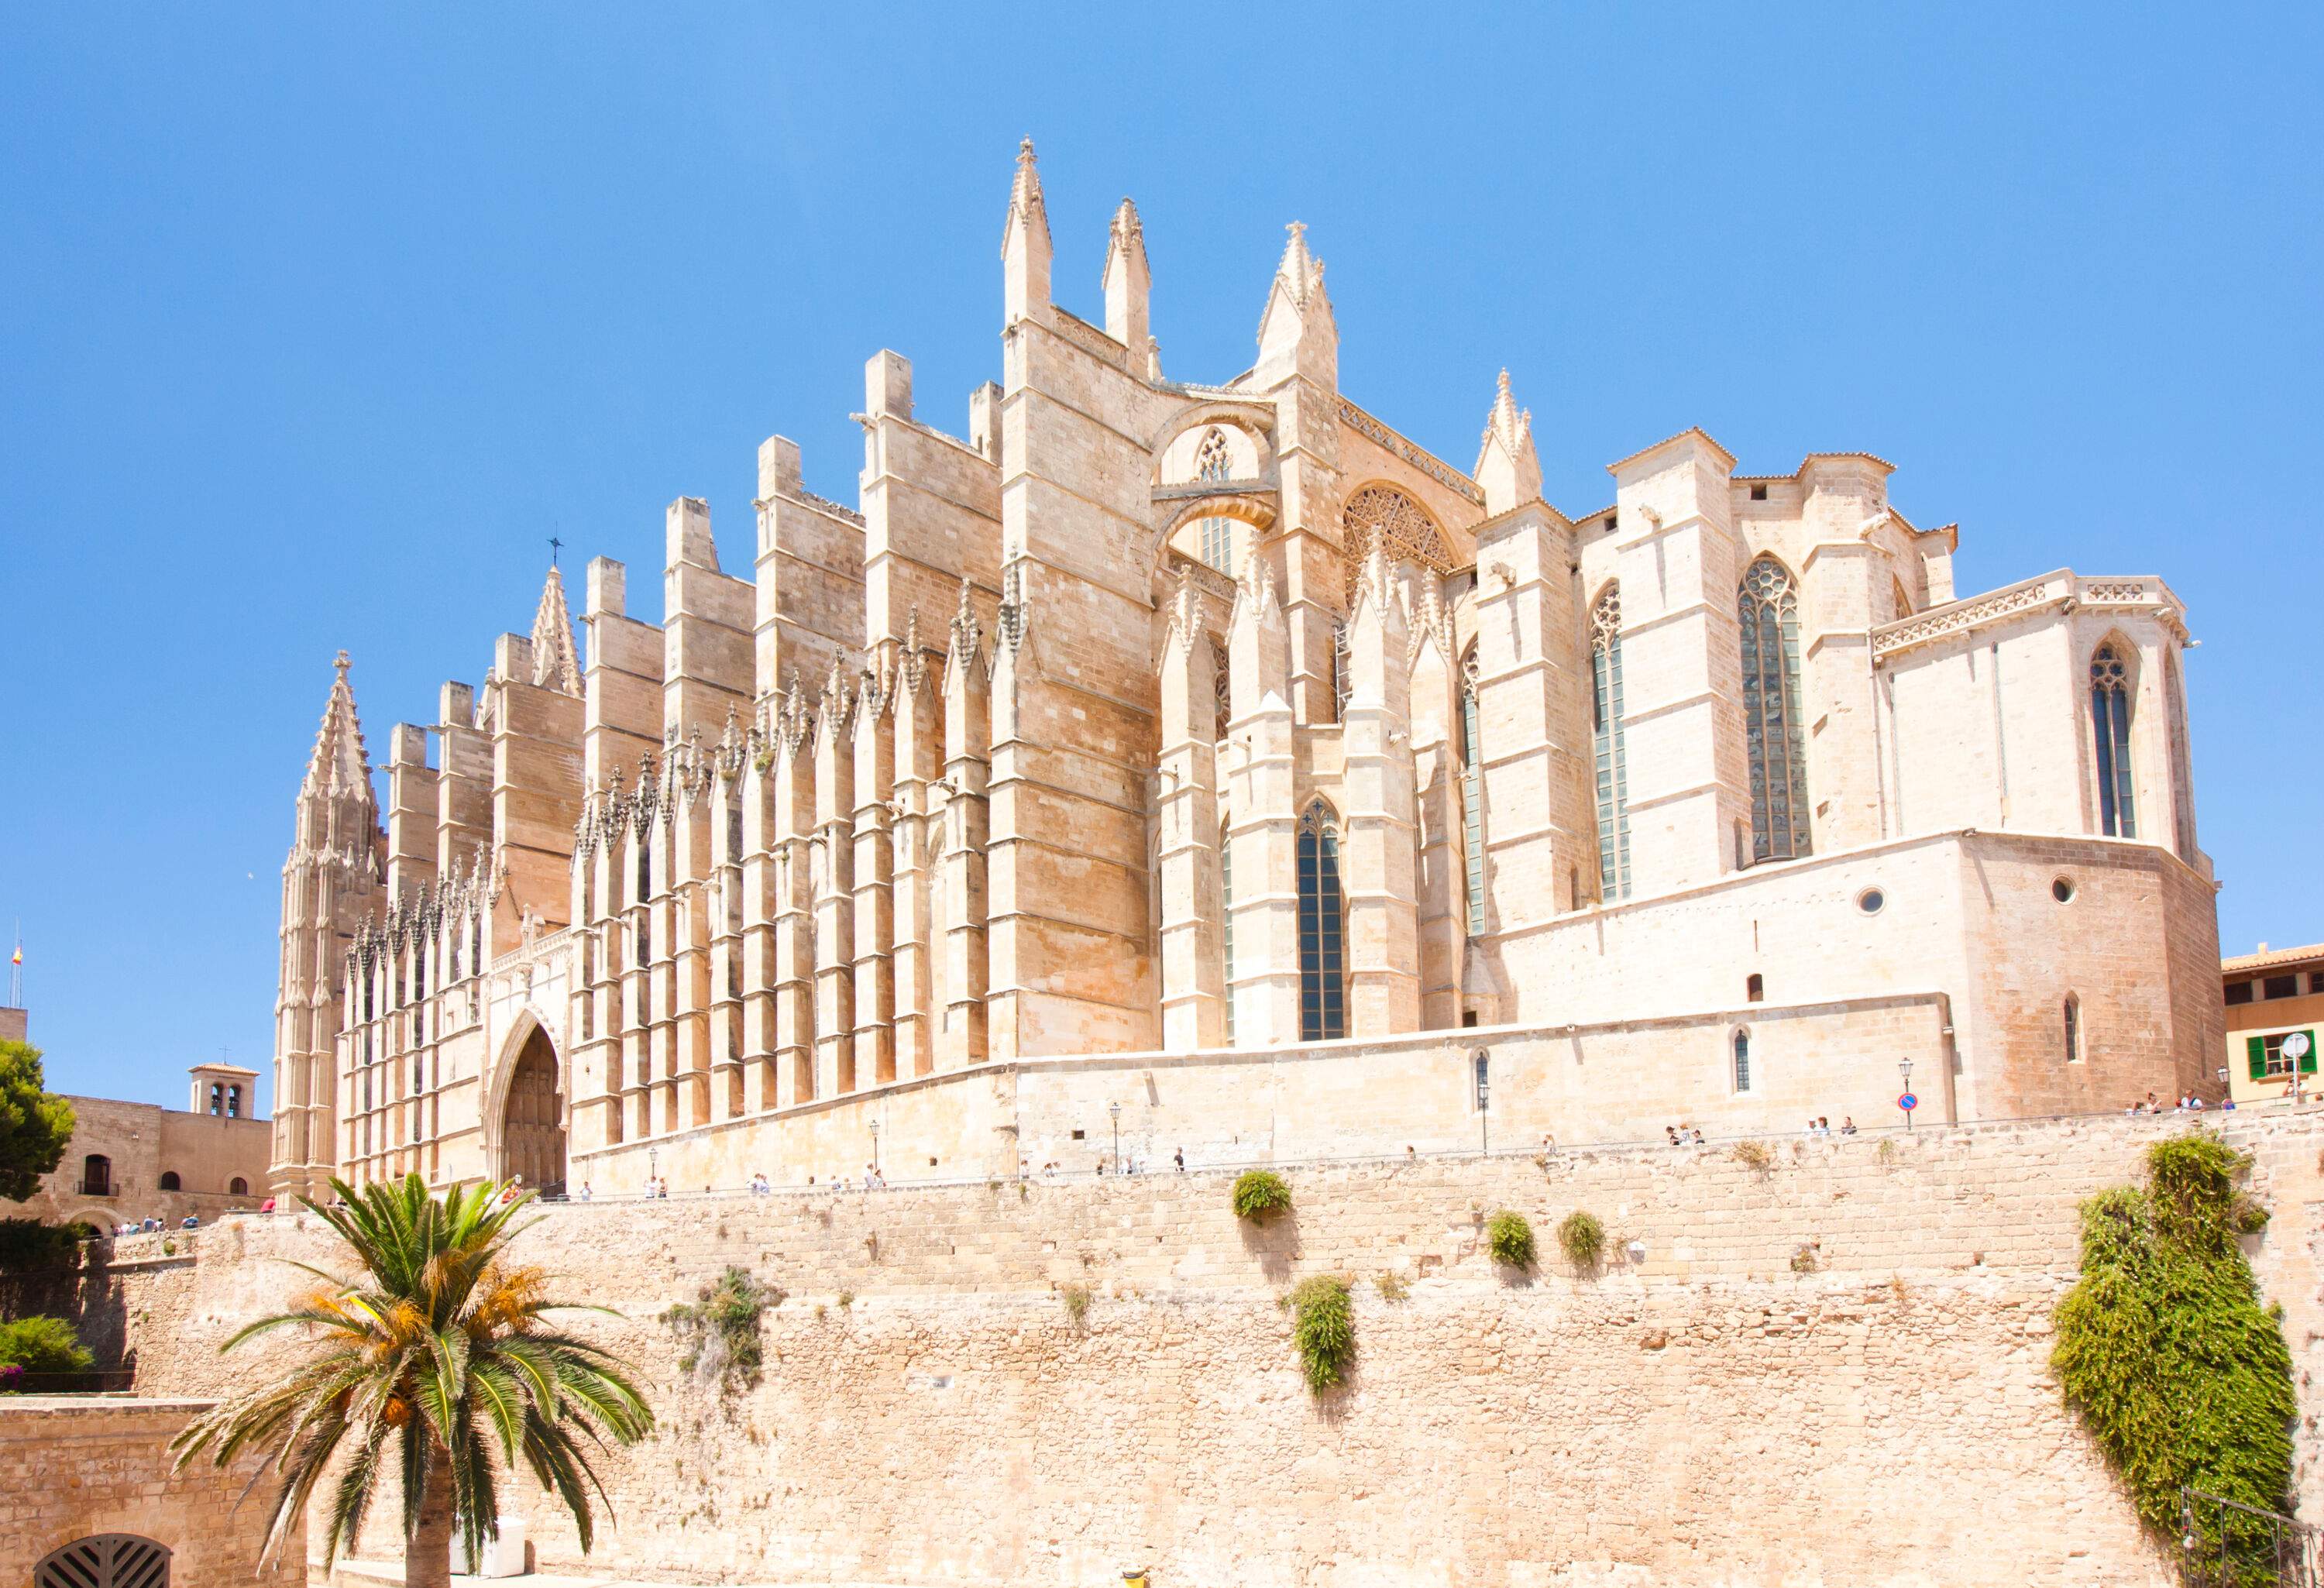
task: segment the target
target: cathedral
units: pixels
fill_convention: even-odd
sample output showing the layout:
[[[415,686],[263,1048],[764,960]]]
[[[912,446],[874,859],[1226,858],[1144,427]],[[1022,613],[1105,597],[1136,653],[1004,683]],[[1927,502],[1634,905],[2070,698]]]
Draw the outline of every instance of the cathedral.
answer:
[[[2214,882],[2195,832],[2179,600],[2159,577],[2049,572],[1969,596],[1953,588],[1954,526],[1916,527],[1886,497],[1891,465],[1866,452],[1811,453],[1789,473],[1753,475],[1700,429],[1612,462],[1610,502],[1571,513],[1545,502],[1531,421],[1502,374],[1464,472],[1342,392],[1325,270],[1296,224],[1261,306],[1252,366],[1216,384],[1167,377],[1148,320],[1151,275],[1139,213],[1124,199],[1106,239],[1102,325],[1053,300],[1051,236],[1031,143],[1019,152],[1001,239],[1001,378],[969,393],[963,434],[922,417],[907,358],[881,351],[866,365],[857,504],[808,492],[792,441],[761,446],[753,566],[727,571],[701,499],[669,507],[659,621],[633,611],[622,564],[593,560],[576,621],[552,567],[529,633],[500,636],[481,684],[445,683],[429,723],[395,725],[374,769],[342,654],[303,784],[284,878],[272,1183],[286,1193],[416,1170],[439,1183],[488,1175],[599,1193],[847,1179],[987,1178],[1185,1156],[1189,1166],[1652,1139],[1682,1120],[1715,1135],[1795,1131],[1811,1116],[1921,1125],[2116,1109],[2135,1096],[2209,1091],[2221,1035]]]

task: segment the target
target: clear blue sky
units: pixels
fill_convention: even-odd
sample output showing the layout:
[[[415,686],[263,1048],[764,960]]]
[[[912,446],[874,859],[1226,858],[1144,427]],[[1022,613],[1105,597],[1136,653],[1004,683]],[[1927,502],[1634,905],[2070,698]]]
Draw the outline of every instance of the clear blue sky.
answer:
[[[60,1088],[180,1103],[184,1065],[220,1051],[268,1069],[281,863],[334,651],[346,646],[374,753],[398,718],[429,719],[440,679],[480,680],[496,632],[527,629],[552,531],[573,568],[597,553],[656,568],[664,503],[705,494],[730,562],[748,556],[755,443],[777,430],[802,442],[812,487],[853,498],[863,359],[884,346],[913,357],[923,416],[960,431],[969,389],[998,373],[999,239],[1017,138],[1039,141],[1064,303],[1094,318],[1107,215],[1126,191],[1145,215],[1166,371],[1208,381],[1244,368],[1285,222],[1302,218],[1330,270],[1348,392],[1458,465],[1469,462],[1499,366],[1533,411],[1552,500],[1576,512],[1609,499],[1607,461],[1696,423],[1757,471],[1789,471],[1807,450],[1868,448],[1896,462],[1894,498],[1920,524],[1960,521],[1965,593],[2052,568],[2165,575],[2189,603],[2201,837],[2218,863],[2224,946],[2324,938],[2317,739],[2319,133],[2317,7],[1583,8],[1506,16],[1460,7],[1148,7],[1129,32],[1111,7],[554,6],[5,7],[0,30],[0,929],[22,918],[33,1033]]]

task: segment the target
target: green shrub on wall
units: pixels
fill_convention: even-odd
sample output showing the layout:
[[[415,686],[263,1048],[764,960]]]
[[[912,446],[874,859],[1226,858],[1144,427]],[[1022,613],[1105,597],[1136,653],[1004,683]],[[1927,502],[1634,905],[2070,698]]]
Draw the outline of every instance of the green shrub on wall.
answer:
[[[2187,1531],[2181,1491],[2190,1486],[2263,1510],[2288,1513],[2292,1506],[2292,1429],[2296,1415],[2291,1357],[2276,1316],[2263,1304],[2236,1236],[2262,1227],[2266,1213],[2239,1187],[2252,1160],[2209,1136],[2193,1135],[2154,1143],[2146,1153],[2147,1185],[2109,1188],[2081,1207],[2081,1279],[2057,1306],[2052,1364],[2066,1396],[2128,1488],[2145,1526],[2210,1561],[2222,1554],[2255,1569],[2270,1559],[2265,1534],[2237,1513],[2200,1507]]]
[[[1528,1221],[1518,1212],[1505,1210],[1495,1214],[1487,1225],[1487,1247],[1494,1261],[1503,1266],[1523,1269],[1532,1267],[1536,1254],[1535,1237]]]
[[[1295,1316],[1294,1337],[1309,1388],[1318,1396],[1339,1383],[1353,1353],[1353,1317],[1348,1281],[1338,1275],[1311,1277],[1294,1289],[1287,1299]]]
[[[1605,1232],[1601,1223],[1594,1214],[1577,1209],[1559,1224],[1557,1234],[1561,1249],[1569,1261],[1579,1273],[1588,1273],[1595,1269],[1602,1256],[1605,1244]]]
[[[1246,1219],[1259,1219],[1289,1207],[1292,1200],[1289,1187],[1280,1176],[1268,1170],[1250,1170],[1240,1176],[1234,1183],[1231,1195],[1233,1209],[1238,1216]]]
[[[694,1303],[678,1303],[661,1315],[685,1344],[679,1368],[722,1390],[757,1383],[762,1362],[761,1330],[763,1312],[785,1299],[780,1288],[761,1282],[746,1269],[731,1265],[714,1281],[702,1286]]]

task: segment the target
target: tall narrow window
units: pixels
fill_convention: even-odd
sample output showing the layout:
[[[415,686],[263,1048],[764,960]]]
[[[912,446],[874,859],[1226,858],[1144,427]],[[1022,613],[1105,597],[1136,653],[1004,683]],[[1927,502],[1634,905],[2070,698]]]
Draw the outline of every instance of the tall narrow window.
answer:
[[[1738,1029],[1733,1036],[1731,1045],[1733,1089],[1738,1093],[1750,1092],[1752,1080],[1749,1039],[1747,1030]]]
[[[1228,650],[1213,636],[1210,641],[1213,674],[1214,740],[1222,741],[1229,737],[1231,717],[1231,672]]]
[[[2078,1062],[2081,1057],[2081,1036],[2079,998],[2070,994],[2062,1002],[2062,1040],[2065,1061],[2070,1063]]]
[[[2121,647],[2111,641],[2097,649],[2090,668],[2090,697],[2098,783],[2101,832],[2106,836],[2131,838],[2136,836],[2134,807],[2133,771],[2130,751],[2131,708],[2129,681]]]
[[[1601,900],[1627,898],[1630,891],[1630,845],[1627,803],[1627,774],[1622,722],[1623,695],[1618,584],[1609,584],[1595,603],[1591,615],[1594,749],[1600,856]]]
[[[1222,939],[1224,994],[1224,1039],[1231,1046],[1234,1039],[1234,1002],[1235,951],[1232,864],[1231,811],[1222,813],[1221,827],[1220,868],[1222,892]]]
[[[1464,667],[1464,684],[1462,698],[1462,741],[1463,769],[1462,787],[1467,927],[1470,937],[1481,937],[1486,930],[1483,798],[1480,714],[1472,651]]]
[[[2191,766],[2183,680],[2177,650],[2167,647],[2163,652],[2169,730],[2174,831],[2177,852],[2190,863],[2196,852],[2194,814],[2191,790]]]
[[[1214,515],[1200,522],[1200,556],[1205,564],[1219,572],[1234,577],[1233,520]],[[1231,478],[1231,457],[1225,438],[1218,427],[1213,427],[1204,437],[1195,456],[1196,480],[1205,483],[1222,483]]]
[[[649,901],[651,894],[651,854],[650,832],[640,832],[636,838],[636,903],[643,904]]]
[[[1746,740],[1752,807],[1752,854],[1755,861],[1791,859],[1812,853],[1800,691],[1797,596],[1789,572],[1773,558],[1760,557],[1748,567],[1738,592]]]
[[[1337,825],[1329,807],[1320,799],[1309,806],[1300,823],[1297,840],[1297,867],[1301,981],[1301,1029],[1303,1040],[1332,1039],[1346,1036],[1343,976],[1343,899],[1340,879]]]

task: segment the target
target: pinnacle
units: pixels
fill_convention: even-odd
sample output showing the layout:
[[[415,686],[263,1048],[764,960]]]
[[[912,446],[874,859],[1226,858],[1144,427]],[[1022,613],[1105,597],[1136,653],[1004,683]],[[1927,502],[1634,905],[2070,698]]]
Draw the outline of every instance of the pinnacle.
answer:
[[[351,664],[347,652],[342,649],[334,660],[335,676],[318,728],[301,794],[368,792],[370,789],[370,770],[348,672]]]
[[[572,624],[558,568],[552,564],[546,579],[532,629],[533,670],[531,683],[572,696],[581,694],[581,670],[572,635]]]

